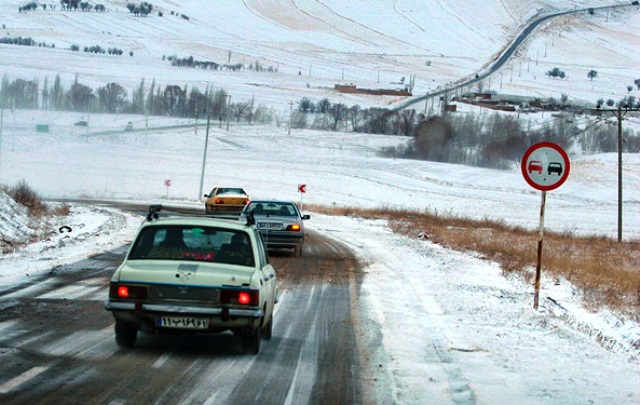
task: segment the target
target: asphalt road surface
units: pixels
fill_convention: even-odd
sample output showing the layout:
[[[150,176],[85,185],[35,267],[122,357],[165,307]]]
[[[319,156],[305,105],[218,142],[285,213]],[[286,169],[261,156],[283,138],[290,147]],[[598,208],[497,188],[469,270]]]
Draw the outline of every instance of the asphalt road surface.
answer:
[[[278,272],[279,284],[279,301],[276,308],[272,340],[263,342],[259,355],[242,355],[240,338],[228,333],[212,335],[140,335],[135,347],[130,349],[119,348],[115,341],[113,317],[104,307],[108,292],[108,281],[125,254],[127,245],[68,266],[53,269],[47,274],[20,285],[0,286],[0,404],[355,404],[367,402],[360,376],[363,366],[357,342],[358,287],[361,275],[357,262],[348,250],[339,244],[308,231],[302,258],[294,257],[287,251],[271,252],[271,260]]]

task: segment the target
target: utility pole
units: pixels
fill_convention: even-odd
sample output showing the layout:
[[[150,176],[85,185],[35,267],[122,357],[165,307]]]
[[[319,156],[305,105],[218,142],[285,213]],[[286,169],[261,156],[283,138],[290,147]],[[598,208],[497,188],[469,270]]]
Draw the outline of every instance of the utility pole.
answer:
[[[626,107],[623,109],[621,105],[614,109],[602,109],[598,104],[597,111],[609,111],[617,118],[618,136],[617,146],[618,150],[618,229],[617,236],[618,242],[622,242],[623,206],[623,187],[622,154],[623,143],[622,132],[622,120],[628,111],[640,111],[639,107],[632,108]]]
[[[204,197],[203,196],[203,186],[205,170],[207,156],[208,142],[209,137],[210,117],[210,111],[208,111],[207,114],[207,119],[206,132],[204,149],[202,166],[201,177],[200,187],[198,200],[199,200]]]
[[[290,101],[289,104],[289,114],[288,131],[288,135],[292,134],[291,133],[292,113],[293,101]]]
[[[232,95],[228,94],[225,96],[228,97],[227,110],[226,112],[227,116],[227,123],[226,130],[229,131],[230,114],[229,113],[231,109],[231,96]]]
[[[147,109],[146,113],[145,124],[145,146],[148,142],[148,137],[149,119],[149,112]]]
[[[198,113],[196,108],[195,119],[195,136],[197,137],[198,121]]]
[[[15,144],[16,134],[15,130],[16,126],[15,121],[15,108],[16,110],[15,103],[15,99],[14,101],[12,111],[12,135],[11,150],[14,151],[15,151]]]

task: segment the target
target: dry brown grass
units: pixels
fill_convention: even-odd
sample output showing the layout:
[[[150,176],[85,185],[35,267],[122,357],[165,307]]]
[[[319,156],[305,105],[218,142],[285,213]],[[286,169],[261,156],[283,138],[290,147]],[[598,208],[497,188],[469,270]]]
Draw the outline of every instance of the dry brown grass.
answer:
[[[640,321],[640,241],[619,242],[603,237],[577,237],[570,234],[556,233],[544,230],[542,269],[544,276],[567,280],[582,293],[586,304],[593,309],[608,308]],[[427,212],[413,212],[388,208],[370,209],[361,209],[350,207],[331,207],[307,204],[304,209],[324,214],[388,219],[390,227],[396,232],[415,238],[421,232],[426,231],[431,241],[455,250],[479,252],[487,259],[499,263],[504,273],[515,273],[531,283],[536,267],[539,234],[537,230],[533,231],[491,220],[476,220]]]
[[[22,180],[12,187],[2,186],[0,188],[13,198],[16,202],[25,207],[29,210],[29,215],[36,218],[41,218],[45,216],[68,216],[70,213],[70,206],[67,204],[57,205],[53,207],[49,206],[43,202],[42,198],[30,187],[26,181]]]
[[[7,193],[18,203],[28,208],[30,215],[34,217],[41,217],[47,214],[47,208],[38,194],[34,190],[30,188],[26,181],[22,180],[14,186],[7,189]]]

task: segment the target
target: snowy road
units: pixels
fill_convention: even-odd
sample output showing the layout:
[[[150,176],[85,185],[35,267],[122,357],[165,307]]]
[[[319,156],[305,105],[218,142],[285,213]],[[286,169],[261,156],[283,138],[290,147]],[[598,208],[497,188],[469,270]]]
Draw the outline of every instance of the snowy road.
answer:
[[[359,403],[363,395],[359,379],[360,356],[355,338],[351,303],[358,272],[350,255],[340,244],[310,235],[303,259],[275,252],[272,259],[281,280],[279,302],[276,309],[273,338],[264,344],[258,356],[242,356],[240,341],[231,334],[184,336],[142,336],[131,350],[120,349],[114,340],[113,319],[104,308],[110,275],[122,259],[126,246],[51,270],[27,281],[1,285],[0,298],[0,402],[7,404],[49,404],[53,403],[120,404],[162,403],[171,404],[235,403],[290,404],[331,403]]]

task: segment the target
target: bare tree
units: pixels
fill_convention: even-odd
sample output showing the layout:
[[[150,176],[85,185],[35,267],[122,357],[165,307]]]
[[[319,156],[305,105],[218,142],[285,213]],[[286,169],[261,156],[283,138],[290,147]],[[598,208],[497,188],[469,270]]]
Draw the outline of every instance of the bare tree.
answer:
[[[396,134],[401,135],[405,135],[409,136],[413,131],[416,125],[416,120],[417,114],[416,110],[412,109],[404,109],[399,112],[396,117],[397,125],[397,129]]]
[[[390,122],[395,113],[386,109],[378,108],[370,108],[363,112],[364,117],[363,132],[377,134],[384,134],[389,133]]]
[[[180,114],[184,109],[185,104],[186,100],[186,92],[176,85],[171,85],[166,87],[163,93],[162,101],[166,113],[170,116],[176,116]]]
[[[92,102],[95,98],[95,96],[92,89],[85,85],[81,84],[76,81],[69,90],[67,94],[67,101],[69,108],[73,111],[84,111]]]
[[[352,131],[359,132],[360,127],[364,121],[364,115],[359,105],[355,105],[350,107],[348,111],[348,118],[350,122]]]
[[[192,87],[188,100],[185,115],[194,117],[198,116],[200,117],[204,116],[206,111],[209,111],[209,106],[210,102],[205,94],[201,93],[198,88]]]
[[[320,113],[327,113],[331,105],[330,101],[326,98],[324,98],[317,103],[317,108]]]
[[[112,113],[121,112],[124,108],[126,101],[125,101],[127,94],[126,90],[119,84],[111,82],[97,90],[98,100],[103,108],[104,107],[107,112]]]
[[[240,102],[235,104],[235,106],[234,111],[233,111],[236,122],[238,122],[244,117],[246,117],[251,109],[251,106],[249,102]]]
[[[28,108],[32,109],[38,107],[38,83],[34,81],[29,81],[21,79],[17,79],[10,83],[7,89],[3,92],[3,96],[6,100],[8,105],[19,108]]]
[[[338,103],[331,106],[328,111],[328,116],[332,121],[331,128],[336,131],[340,122],[346,120],[348,113],[348,109],[346,105],[342,103]]]

